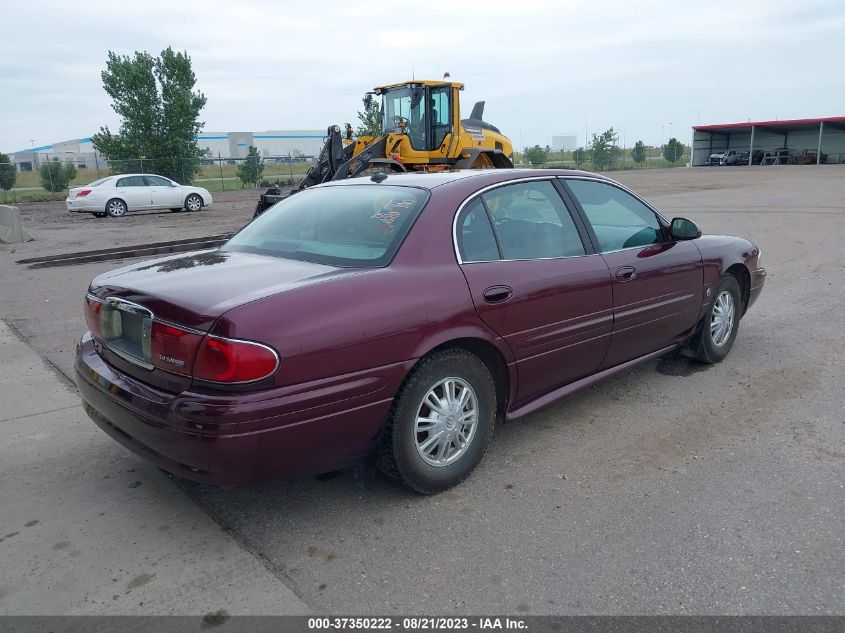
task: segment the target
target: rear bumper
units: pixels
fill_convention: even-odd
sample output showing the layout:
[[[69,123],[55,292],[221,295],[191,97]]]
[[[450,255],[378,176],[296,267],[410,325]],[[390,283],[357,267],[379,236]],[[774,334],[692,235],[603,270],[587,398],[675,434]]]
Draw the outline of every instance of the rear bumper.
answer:
[[[751,272],[751,285],[748,304],[746,307],[746,311],[754,304],[761,293],[766,279],[766,270],[763,268],[759,268]]]
[[[396,388],[401,382],[401,364],[375,370],[379,377],[353,382],[362,385],[358,390],[336,389],[342,396],[336,400],[327,400],[325,383],[273,389],[258,393],[205,394],[186,391],[179,395],[157,390],[109,366],[97,352],[90,334],[86,334],[78,345],[75,364],[76,381],[86,412],[103,431],[125,447],[168,471],[191,480],[221,485],[232,485],[277,478],[290,478],[344,468],[363,458],[375,447]]]
[[[72,200],[66,199],[66,207],[69,212],[79,212],[83,213],[104,212],[103,206],[94,206],[89,202],[78,199]]]

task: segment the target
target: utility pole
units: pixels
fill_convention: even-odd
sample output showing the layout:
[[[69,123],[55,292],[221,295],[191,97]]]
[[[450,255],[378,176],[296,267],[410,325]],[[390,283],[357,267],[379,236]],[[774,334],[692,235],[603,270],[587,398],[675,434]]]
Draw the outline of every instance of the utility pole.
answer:
[[[583,146],[586,150],[588,143],[588,133],[587,118],[587,114],[585,111],[585,141]]]
[[[623,144],[622,160],[623,170],[624,168],[626,150],[625,129],[620,129],[622,130],[619,130],[622,136]]]
[[[38,165],[38,160],[34,147],[34,139],[29,139],[31,144],[33,161],[34,165],[37,169]]]

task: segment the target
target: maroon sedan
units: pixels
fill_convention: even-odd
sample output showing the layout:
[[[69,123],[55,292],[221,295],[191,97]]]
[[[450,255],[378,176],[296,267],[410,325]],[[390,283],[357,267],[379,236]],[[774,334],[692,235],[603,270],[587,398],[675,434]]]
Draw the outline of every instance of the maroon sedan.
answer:
[[[497,423],[518,419],[576,390],[677,348],[705,363],[721,362],[733,345],[741,317],[759,295],[765,278],[756,244],[738,237],[704,236],[692,221],[677,217],[670,222],[631,191],[608,178],[577,171],[488,170],[354,179],[313,187],[283,201],[250,223],[220,249],[173,256],[129,266],[95,278],[85,299],[89,330],[80,341],[76,361],[77,383],[89,416],[111,437],[170,472],[199,481],[230,484],[337,470],[375,455],[384,472],[418,492],[435,494],[463,480],[481,460]]]

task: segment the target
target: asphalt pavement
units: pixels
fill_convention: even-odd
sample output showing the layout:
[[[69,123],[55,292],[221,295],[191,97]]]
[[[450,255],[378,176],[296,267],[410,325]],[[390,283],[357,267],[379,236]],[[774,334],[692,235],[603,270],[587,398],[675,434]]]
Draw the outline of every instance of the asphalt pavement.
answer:
[[[83,411],[75,390],[7,327],[0,322],[0,383],[3,387],[0,426],[0,615],[157,615],[180,614],[222,618],[239,614],[309,614],[309,609],[277,575],[197,507],[159,470],[134,458],[97,430]]]

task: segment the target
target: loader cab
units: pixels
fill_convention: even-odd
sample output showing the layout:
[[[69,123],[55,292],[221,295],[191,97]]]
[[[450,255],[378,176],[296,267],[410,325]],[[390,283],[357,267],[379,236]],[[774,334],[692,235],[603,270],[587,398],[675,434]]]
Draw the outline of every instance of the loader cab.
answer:
[[[460,117],[456,110],[452,84],[416,83],[405,84],[376,88],[375,93],[382,97],[382,133],[406,134],[413,149],[419,151],[436,151],[442,146],[446,138],[454,129],[454,121]]]

